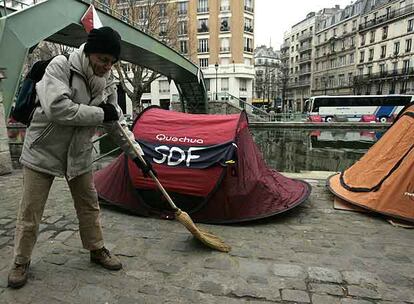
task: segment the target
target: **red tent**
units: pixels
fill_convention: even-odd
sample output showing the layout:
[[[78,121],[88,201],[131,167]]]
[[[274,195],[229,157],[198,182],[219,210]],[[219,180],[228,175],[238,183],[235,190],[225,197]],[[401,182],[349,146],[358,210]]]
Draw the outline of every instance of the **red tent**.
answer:
[[[133,132],[144,152],[149,157],[161,183],[169,193],[178,207],[189,213],[194,221],[210,223],[231,223],[252,220],[271,216],[293,208],[307,199],[311,190],[309,184],[303,181],[290,179],[267,167],[249,131],[246,113],[227,115],[188,114],[163,110],[157,107],[150,107],[141,113],[133,125]],[[99,197],[112,204],[126,208],[140,215],[168,217],[172,214],[167,203],[151,178],[144,178],[134,163],[123,154],[109,165],[95,173],[95,183]]]

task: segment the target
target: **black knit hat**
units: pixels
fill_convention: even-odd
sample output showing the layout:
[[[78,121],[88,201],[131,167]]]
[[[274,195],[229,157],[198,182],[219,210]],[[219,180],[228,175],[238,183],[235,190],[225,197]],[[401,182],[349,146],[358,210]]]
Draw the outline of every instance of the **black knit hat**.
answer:
[[[83,51],[87,54],[96,53],[109,54],[115,57],[118,62],[120,54],[121,48],[121,38],[118,32],[109,27],[102,27],[97,29],[94,29],[89,33],[86,44]]]

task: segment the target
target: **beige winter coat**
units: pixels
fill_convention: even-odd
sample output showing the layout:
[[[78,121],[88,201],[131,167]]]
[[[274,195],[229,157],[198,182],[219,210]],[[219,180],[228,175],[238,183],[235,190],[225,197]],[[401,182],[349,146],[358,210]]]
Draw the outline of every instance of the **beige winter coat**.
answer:
[[[114,141],[131,157],[137,157],[114,123],[107,123],[103,124],[104,112],[98,105],[103,102],[110,103],[117,107],[120,116],[120,122],[126,128],[126,124],[122,112],[117,103],[116,85],[110,74],[101,78],[94,76],[89,65],[89,60],[83,52],[83,45],[80,48],[71,54],[68,60],[62,55],[56,57],[50,62],[42,79],[36,86],[37,95],[41,106],[36,108],[30,127],[27,129],[22,154],[20,160],[23,165],[35,170],[57,176],[66,176],[69,180],[91,170],[93,145],[92,140],[98,125],[103,125]],[[73,73],[71,87],[69,83],[71,69]],[[133,134],[128,130],[129,137],[133,138]]]

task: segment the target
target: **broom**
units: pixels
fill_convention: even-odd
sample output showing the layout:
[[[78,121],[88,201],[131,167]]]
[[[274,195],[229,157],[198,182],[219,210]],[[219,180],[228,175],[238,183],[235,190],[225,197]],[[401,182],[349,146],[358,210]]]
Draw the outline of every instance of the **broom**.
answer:
[[[207,231],[197,228],[196,226],[188,214],[177,207],[154,173],[150,169],[149,174],[156,184],[158,188],[162,193],[168,202],[170,206],[174,209],[175,214],[175,218],[189,230],[193,235],[196,238],[204,244],[213,249],[224,252],[230,252],[231,247],[218,237],[211,233]],[[132,147],[142,163],[146,164],[142,154],[144,154],[142,150],[137,142],[134,144],[131,139],[126,132],[119,122],[118,120],[116,123],[118,127],[131,146]]]

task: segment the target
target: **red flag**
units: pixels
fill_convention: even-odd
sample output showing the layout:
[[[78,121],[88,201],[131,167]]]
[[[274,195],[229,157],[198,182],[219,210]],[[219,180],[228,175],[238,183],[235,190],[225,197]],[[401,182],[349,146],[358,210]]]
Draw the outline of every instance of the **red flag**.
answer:
[[[102,27],[102,23],[93,5],[91,4],[84,14],[81,19],[81,23],[82,23],[87,33],[88,33],[93,29]]]

